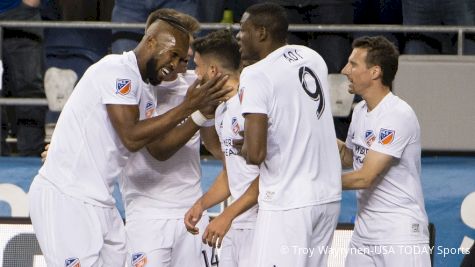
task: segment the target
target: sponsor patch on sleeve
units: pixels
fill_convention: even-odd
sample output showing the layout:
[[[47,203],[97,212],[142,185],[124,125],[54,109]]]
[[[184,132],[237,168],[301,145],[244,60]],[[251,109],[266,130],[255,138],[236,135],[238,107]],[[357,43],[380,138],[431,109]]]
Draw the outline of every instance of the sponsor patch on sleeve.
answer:
[[[131,90],[131,80],[129,79],[117,79],[116,82],[116,94],[127,95]]]
[[[395,132],[396,131],[392,130],[382,128],[380,129],[379,138],[379,143],[386,145],[390,144],[394,141],[395,137]]]

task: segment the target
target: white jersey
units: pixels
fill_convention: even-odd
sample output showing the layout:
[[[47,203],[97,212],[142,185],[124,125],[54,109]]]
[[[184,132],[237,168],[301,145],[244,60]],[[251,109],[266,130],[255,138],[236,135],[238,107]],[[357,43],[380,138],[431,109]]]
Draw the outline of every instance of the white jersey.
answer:
[[[355,107],[345,146],[353,150],[353,166],[356,171],[362,167],[365,156],[369,150],[375,151],[389,155],[397,159],[381,180],[370,188],[357,191],[358,207],[358,214],[355,225],[354,239],[367,244],[394,244],[427,243],[429,239],[427,216],[425,210],[420,178],[421,158],[420,127],[415,113],[407,103],[390,92],[372,111],[368,112],[366,102],[362,101]]]
[[[122,55],[109,55],[90,67],[76,86],[61,113],[54,132],[46,161],[39,172],[44,177],[52,183],[63,193],[91,204],[101,206],[114,207],[115,201],[112,196],[113,186],[122,169],[126,164],[130,153],[122,143],[111,123],[106,108],[106,104],[129,105],[138,105],[140,110],[140,118],[145,119],[147,110],[155,110],[156,97],[150,87],[142,81],[134,52],[127,52]]]
[[[135,219],[169,219],[182,218],[186,212],[202,194],[200,180],[201,174],[199,150],[201,145],[198,131],[185,145],[166,161],[159,161],[152,157],[145,148],[132,155],[124,171],[121,175],[120,185],[127,218],[128,221]],[[158,114],[162,114],[182,103],[185,97],[188,88],[196,79],[196,75],[190,71],[183,75],[179,74],[177,79],[171,82],[163,82],[156,87],[158,103]]]
[[[286,45],[270,53],[267,57],[243,70],[240,81],[240,96],[242,100],[242,114],[257,113],[266,114],[268,118],[267,155],[260,167],[260,183],[259,208],[269,210],[284,210],[339,201],[341,197],[341,168],[330,104],[327,67],[320,55],[314,51],[304,46],[292,45]]]
[[[259,175],[259,168],[254,165],[248,165],[242,156],[237,155],[237,151],[232,145],[232,140],[242,138],[238,133],[244,130],[244,119],[242,116],[240,102],[237,94],[227,101],[221,104],[216,110],[215,125],[220,141],[222,150],[225,156],[226,167],[230,191],[233,198],[235,200],[242,196],[255,178]],[[258,206],[256,205],[233,220],[232,228],[237,229],[253,229],[256,222]]]

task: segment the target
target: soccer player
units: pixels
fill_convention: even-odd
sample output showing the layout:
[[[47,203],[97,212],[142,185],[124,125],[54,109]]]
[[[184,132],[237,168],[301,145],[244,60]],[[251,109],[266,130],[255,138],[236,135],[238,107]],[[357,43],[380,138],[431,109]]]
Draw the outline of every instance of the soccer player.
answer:
[[[200,161],[200,135],[197,131],[200,127],[188,119],[179,126],[180,130],[173,135],[160,139],[160,149],[155,149],[153,157],[145,148],[131,156],[126,167],[121,175],[120,186],[126,213],[126,230],[129,255],[129,263],[132,267],[137,262],[143,259],[147,259],[147,266],[206,266],[206,261],[210,262],[210,249],[203,245],[200,238],[189,234],[183,223],[183,215],[202,194],[200,183],[201,176]],[[191,71],[186,71],[186,63],[193,53],[190,47],[187,59],[179,64],[177,69],[165,78],[163,82],[154,88],[157,94],[158,104],[155,111],[160,115],[177,106],[184,100],[188,88],[198,77]],[[183,24],[192,24],[193,32],[199,29],[198,21],[185,17],[181,19]],[[206,214],[198,227],[204,229],[209,221]],[[160,11],[177,12],[167,8]],[[148,109],[151,116],[154,109]]]
[[[222,247],[220,255],[219,266],[224,267],[243,267],[252,266],[250,259],[250,246],[253,236],[253,231],[257,215],[257,198],[258,184],[256,179],[259,174],[259,166],[247,165],[244,159],[238,155],[238,151],[233,145],[233,140],[242,139],[239,134],[244,128],[244,119],[241,114],[240,101],[238,91],[240,68],[240,56],[238,43],[228,30],[213,32],[202,38],[195,40],[192,45],[195,52],[196,73],[202,77],[202,81],[206,81],[220,72],[229,74],[229,79],[224,86],[234,89],[227,95],[229,99],[217,108],[215,118],[215,127],[221,147],[225,160],[223,161],[224,169],[207,192],[201,197],[185,215],[185,223],[189,231],[194,234],[198,234],[199,230],[196,224],[200,221],[203,211],[223,201],[232,196],[235,201],[218,216],[212,220],[206,229],[201,228],[203,242],[213,247]]]
[[[124,226],[116,208],[111,192],[117,177],[124,167],[131,153],[146,147],[153,154],[162,139],[175,133],[176,125],[192,114],[193,121],[200,126],[206,121],[198,111],[225,99],[224,95],[229,91],[221,87],[226,81],[226,76],[220,76],[197,88],[199,80],[190,87],[183,103],[161,116],[146,119],[149,106],[156,107],[156,98],[149,85],[157,85],[170,73],[175,69],[179,61],[186,59],[189,43],[189,31],[176,17],[152,13],[143,39],[135,49],[122,55],[113,55],[107,56],[89,68],[79,82],[63,110],[57,124],[49,149],[48,158],[31,185],[29,194],[30,214],[39,243],[49,266],[64,266],[66,262],[77,262],[83,266],[123,266],[126,258],[126,244]]]
[[[355,170],[342,174],[343,189],[357,189],[358,211],[355,223],[355,228],[350,245],[350,251],[346,259],[346,266],[395,266],[418,267],[430,266],[428,222],[425,210],[420,178],[421,162],[421,152],[420,129],[416,115],[409,105],[391,92],[391,87],[398,68],[398,49],[384,37],[363,37],[353,41],[353,50],[346,65],[342,71],[350,81],[349,91],[364,98],[354,109],[346,143],[337,140],[342,164],[346,167],[351,167]]]
[[[326,266],[328,255],[317,251],[331,245],[333,233],[336,227],[340,208],[341,192],[341,166],[335,141],[335,133],[330,105],[327,67],[321,56],[316,52],[304,46],[286,44],[288,25],[285,10],[279,5],[264,3],[250,6],[241,18],[241,28],[237,36],[243,59],[256,59],[260,61],[243,69],[240,78],[240,93],[242,100],[242,113],[245,119],[245,127],[243,153],[248,163],[260,166],[259,195],[259,208],[253,242],[251,262],[256,266]],[[299,252],[312,248],[316,251],[312,256]]]

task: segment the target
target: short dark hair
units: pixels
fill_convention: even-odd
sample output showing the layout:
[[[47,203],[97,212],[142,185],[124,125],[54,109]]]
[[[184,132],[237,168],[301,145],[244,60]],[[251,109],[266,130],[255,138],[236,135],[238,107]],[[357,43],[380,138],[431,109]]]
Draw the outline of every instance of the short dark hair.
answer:
[[[239,50],[239,45],[233,34],[229,30],[225,29],[212,32],[205,36],[194,40],[192,44],[193,50],[197,52],[201,55],[209,55],[217,57],[221,64],[223,68],[234,71],[239,69],[241,56]]]
[[[163,9],[158,9],[152,12],[148,17],[146,23],[146,29],[152,24],[156,21],[160,19],[165,21],[172,25],[172,26],[177,28],[183,31],[183,30],[192,35],[200,29],[200,23],[193,17],[184,13],[179,12],[173,9],[165,8],[161,8]]]
[[[382,81],[383,85],[391,87],[397,71],[398,69],[398,60],[399,54],[398,50],[395,45],[383,36],[378,36],[372,37],[366,36],[354,40],[352,46],[354,48],[362,48],[367,49],[366,65],[370,67],[375,66],[380,66],[382,70]]]
[[[287,38],[289,22],[288,23],[287,15],[285,10],[282,6],[272,3],[266,2],[264,3],[255,4],[246,9],[246,12],[250,14],[250,20],[254,26],[263,27],[269,32],[273,40],[280,42],[286,42]]]

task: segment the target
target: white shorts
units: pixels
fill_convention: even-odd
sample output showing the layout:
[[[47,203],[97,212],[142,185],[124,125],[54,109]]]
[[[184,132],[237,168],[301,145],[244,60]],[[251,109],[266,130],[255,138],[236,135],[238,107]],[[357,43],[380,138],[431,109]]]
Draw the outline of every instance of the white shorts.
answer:
[[[222,243],[219,260],[219,267],[245,267],[252,266],[250,259],[251,253],[251,248],[253,239],[254,229],[235,229],[231,228],[225,236]]]
[[[169,267],[173,266],[180,267],[184,266],[195,267],[206,267],[211,266],[211,248],[202,243],[201,237],[209,221],[209,217],[205,214],[197,225],[200,231],[199,235],[193,235],[186,231],[183,219],[130,220],[126,222],[126,228],[128,247],[128,266],[136,267],[140,261],[146,262],[148,267]]]
[[[295,209],[280,211],[274,211],[260,210],[258,214],[251,255],[251,261],[255,267],[267,267],[271,266],[288,267],[327,266],[328,253],[320,253],[323,249],[331,246],[332,238],[337,225],[340,208],[340,201],[326,204],[310,206]]]
[[[73,266],[76,261],[83,267],[96,266],[124,266],[126,258],[126,239],[124,226],[119,213],[116,208],[108,208],[95,206],[63,194],[50,182],[38,175],[33,181],[28,194],[30,209],[30,215],[35,232],[42,251],[49,267],[56,267]]]
[[[349,248],[345,263],[345,267],[361,267],[359,266],[377,267],[381,266],[388,267],[398,267],[402,266],[407,267],[431,267],[429,244],[385,245],[370,245],[359,242],[352,239]]]

